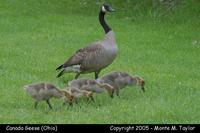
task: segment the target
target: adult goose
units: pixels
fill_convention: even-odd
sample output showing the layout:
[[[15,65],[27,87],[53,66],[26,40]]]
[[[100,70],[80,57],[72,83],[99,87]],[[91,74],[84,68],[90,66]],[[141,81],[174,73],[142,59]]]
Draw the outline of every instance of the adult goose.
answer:
[[[110,65],[116,57],[118,48],[117,47],[114,33],[112,30],[105,21],[104,17],[107,12],[112,12],[114,11],[110,5],[108,4],[103,4],[101,7],[99,14],[99,21],[105,32],[105,36],[103,40],[98,42],[91,43],[91,44],[83,48],[76,51],[74,55],[73,55],[63,64],[59,66],[56,70],[62,69],[62,71],[56,76],[58,77],[62,76],[64,73],[68,73],[71,72],[76,73],[75,79],[77,79],[79,76],[81,74],[94,72],[95,74],[95,79],[97,79],[100,72],[103,69]]]

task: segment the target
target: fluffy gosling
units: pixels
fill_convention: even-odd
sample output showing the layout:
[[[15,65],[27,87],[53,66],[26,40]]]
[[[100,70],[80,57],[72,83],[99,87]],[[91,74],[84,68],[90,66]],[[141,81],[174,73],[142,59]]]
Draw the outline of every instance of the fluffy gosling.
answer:
[[[64,91],[60,89],[58,89],[55,85],[48,83],[36,83],[34,84],[26,85],[25,84],[24,89],[34,100],[35,98],[35,102],[34,107],[36,109],[39,102],[42,101],[46,101],[46,102],[48,105],[51,110],[52,108],[52,107],[50,103],[50,99],[54,97],[55,98],[62,98],[64,96],[62,92]],[[70,96],[66,97],[66,98],[70,99]]]
[[[106,83],[100,83],[93,79],[76,79],[78,80],[73,80],[68,83],[68,86],[73,88],[77,88],[81,90],[91,91],[92,92],[96,93],[100,93],[104,92],[104,89],[107,90],[108,94],[112,97],[113,97],[114,90],[112,86]]]
[[[116,90],[116,95],[119,96],[119,90],[127,86],[131,86],[136,85],[141,86],[142,91],[145,92],[145,87],[144,89],[145,82],[141,77],[137,76],[132,76],[125,72],[112,72],[104,76],[97,79],[97,82],[102,83],[100,84],[106,83],[112,86],[114,90],[115,92]]]
[[[82,98],[86,98],[88,100],[92,99],[90,100],[94,101],[93,94],[93,92],[84,90],[81,90],[77,88],[72,87],[68,87],[64,90],[62,90],[62,92],[65,96],[64,106],[67,102],[71,105],[73,105],[73,101],[74,102],[78,103],[79,99]]]

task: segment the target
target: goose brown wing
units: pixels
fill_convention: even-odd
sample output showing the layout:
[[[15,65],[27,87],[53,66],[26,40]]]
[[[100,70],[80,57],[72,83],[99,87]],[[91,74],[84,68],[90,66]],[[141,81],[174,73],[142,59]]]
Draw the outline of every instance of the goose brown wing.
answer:
[[[63,65],[63,68],[68,67],[74,65],[80,65],[85,58],[86,56],[91,55],[97,51],[101,50],[103,47],[100,43],[96,43],[96,44],[89,45],[83,48],[76,51],[74,55],[69,58]]]

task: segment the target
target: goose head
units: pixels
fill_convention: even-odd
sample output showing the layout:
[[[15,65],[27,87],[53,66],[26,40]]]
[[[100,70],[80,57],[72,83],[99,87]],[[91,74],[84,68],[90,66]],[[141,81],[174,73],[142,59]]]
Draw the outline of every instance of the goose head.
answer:
[[[110,12],[114,12],[114,9],[111,7],[112,6],[106,3],[104,3],[101,8],[101,11],[105,13]]]

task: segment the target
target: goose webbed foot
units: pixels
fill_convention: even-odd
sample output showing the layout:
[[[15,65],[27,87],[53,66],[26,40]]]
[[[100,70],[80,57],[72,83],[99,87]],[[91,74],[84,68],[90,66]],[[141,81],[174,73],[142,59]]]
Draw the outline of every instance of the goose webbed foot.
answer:
[[[78,78],[80,75],[80,73],[77,73],[75,77],[75,79],[79,79]]]

